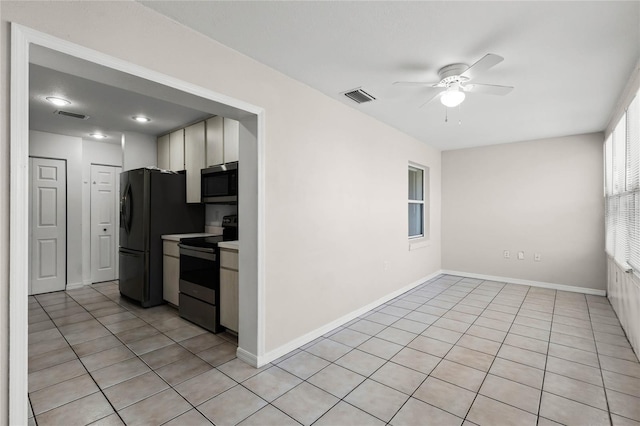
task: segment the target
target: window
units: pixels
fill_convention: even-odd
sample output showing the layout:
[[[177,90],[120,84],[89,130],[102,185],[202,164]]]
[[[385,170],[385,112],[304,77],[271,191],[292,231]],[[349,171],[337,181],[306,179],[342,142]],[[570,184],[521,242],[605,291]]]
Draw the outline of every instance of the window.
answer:
[[[425,236],[425,176],[425,169],[410,165],[408,171],[408,234],[409,238],[416,238]]]
[[[605,190],[606,212],[606,237],[605,248],[608,255],[612,257],[624,268],[632,268],[640,274],[640,101],[637,95],[629,106],[627,110],[605,142],[604,150],[605,158]]]

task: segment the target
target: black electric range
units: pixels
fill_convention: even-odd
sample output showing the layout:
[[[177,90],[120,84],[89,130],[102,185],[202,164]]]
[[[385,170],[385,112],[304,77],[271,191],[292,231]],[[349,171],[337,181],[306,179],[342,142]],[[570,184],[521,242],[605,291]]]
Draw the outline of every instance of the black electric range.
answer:
[[[180,256],[179,303],[179,312],[180,316],[206,329],[216,333],[224,330],[219,321],[220,315],[219,311],[220,301],[220,263],[218,243],[224,240],[223,236],[211,236],[209,237],[196,237],[182,239],[179,244]]]

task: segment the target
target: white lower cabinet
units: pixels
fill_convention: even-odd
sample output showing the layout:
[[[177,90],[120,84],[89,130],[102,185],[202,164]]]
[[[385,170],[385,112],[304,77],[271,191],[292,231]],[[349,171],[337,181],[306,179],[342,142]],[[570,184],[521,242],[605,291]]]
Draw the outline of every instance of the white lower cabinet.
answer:
[[[180,265],[178,241],[163,240],[163,299],[168,302],[176,306],[179,306],[179,285]]]
[[[238,268],[238,250],[222,248],[220,250],[220,310],[220,324],[231,331],[238,332],[239,312],[239,291]]]

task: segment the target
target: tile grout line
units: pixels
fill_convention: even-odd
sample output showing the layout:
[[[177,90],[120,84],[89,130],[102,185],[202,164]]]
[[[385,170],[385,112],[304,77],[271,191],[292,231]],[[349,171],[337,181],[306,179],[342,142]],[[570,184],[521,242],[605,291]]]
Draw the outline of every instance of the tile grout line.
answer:
[[[278,367],[290,374],[292,374],[278,365],[299,353],[303,352],[328,362],[328,364],[312,374],[306,380],[293,374],[294,376],[301,380],[301,382],[292,388],[280,395],[270,402],[266,400],[245,386],[243,383],[262,372],[258,372],[240,381],[236,380],[231,376],[218,368],[237,359],[237,357],[233,357],[233,358],[215,366],[201,358],[196,354],[187,349],[192,354],[200,359],[205,363],[215,370],[227,377],[235,383],[232,387],[214,396],[199,404],[199,406],[216,397],[240,385],[245,390],[259,398],[265,402],[265,405],[254,412],[248,414],[246,418],[239,421],[243,421],[270,405],[270,406],[294,421],[299,422],[294,418],[274,405],[272,402],[292,391],[305,382],[310,385],[337,398],[336,402],[323,412],[313,423],[320,421],[330,411],[337,405],[342,402],[358,410],[378,418],[371,413],[356,406],[346,401],[345,399],[366,380],[370,380],[383,386],[387,387],[392,390],[402,393],[404,395],[409,395],[393,387],[385,384],[373,378],[373,375],[382,368],[390,363],[397,364],[391,360],[398,352],[409,347],[409,345],[419,337],[423,336],[423,333],[433,326],[435,322],[442,318],[450,312],[454,311],[464,314],[470,314],[462,310],[455,310],[455,307],[460,305],[465,299],[471,296],[473,292],[481,288],[486,281],[487,280],[481,280],[474,286],[462,297],[458,294],[452,294],[450,298],[461,298],[453,304],[453,306],[447,309],[434,321],[428,324],[424,323],[420,321],[406,318],[409,314],[416,312],[425,313],[418,310],[434,299],[444,295],[447,292],[463,281],[466,277],[461,277],[455,281],[448,283],[440,283],[433,287],[434,290],[440,290],[429,297],[416,295],[416,297],[426,298],[426,300],[418,306],[412,309],[405,306],[395,306],[395,307],[408,311],[402,316],[398,316],[381,312],[385,307],[394,307],[394,304],[401,302],[406,298],[422,290],[427,291],[429,290],[429,285],[432,285],[440,279],[447,277],[447,275],[443,275],[421,284],[419,288],[411,290],[398,296],[384,304],[371,310],[366,313],[367,317],[360,316],[339,327],[337,331],[329,332],[300,348],[295,349],[291,352],[294,354],[287,356],[287,354],[279,358],[278,364],[273,363],[269,363],[270,365],[267,369],[274,367]],[[332,365],[335,365],[353,372],[356,374],[361,375],[361,374],[348,368],[339,365],[334,363],[342,357],[354,351],[354,349],[357,349],[368,355],[381,359],[383,362],[380,366],[372,371],[368,376],[364,377],[364,380],[341,398],[319,387],[308,381],[309,379]],[[333,362],[309,351],[314,346],[326,340],[330,340],[338,344],[344,345],[345,344],[330,338],[341,331],[348,329],[367,335],[366,339],[356,347],[350,347],[348,351],[343,354]],[[502,286],[496,294],[494,294],[489,302],[484,301],[486,305],[471,323],[467,323],[468,326],[458,339],[453,344],[446,342],[447,344],[451,344],[451,348],[442,356],[438,362],[425,377],[415,390],[414,390],[390,419],[389,422],[397,415],[411,398],[415,398],[413,395],[424,383],[429,377],[433,377],[431,374],[454,347],[458,346],[459,340],[466,335],[469,328],[474,325],[478,318],[479,318],[488,310],[490,305],[505,291],[509,283],[503,283]],[[389,343],[401,346],[400,350],[387,359],[358,348],[367,342],[372,340],[375,337]],[[545,365],[543,369],[543,388],[546,375],[550,349],[552,329],[555,322],[554,316],[557,315],[565,316],[571,319],[571,316],[558,312],[557,313],[559,296],[558,291],[554,291],[554,295],[553,306],[551,314],[551,326],[547,340],[540,339],[536,337],[532,337],[522,334],[513,333],[526,338],[542,341],[547,343],[547,347],[545,361]],[[153,323],[158,323],[149,317],[145,318],[137,316],[136,311],[130,310],[124,305],[118,304],[118,302],[106,293],[101,292],[105,289],[92,288],[92,290],[107,298],[110,301],[130,313],[136,318],[140,319],[144,324],[150,326],[161,334],[166,336],[164,332],[154,326]],[[410,341],[405,344],[401,344],[386,338],[378,337],[379,334],[391,328],[395,330],[407,332],[415,335]],[[371,321],[383,327],[377,334],[370,335],[350,328],[350,326],[364,320]],[[513,320],[511,321],[508,329],[505,334],[505,338],[501,341],[499,346],[498,351],[505,345],[505,341],[512,329],[518,315],[524,307],[524,306],[527,301],[527,297],[531,297],[531,287],[529,287],[524,295],[521,300],[519,304]],[[397,327],[393,325],[404,319],[407,321],[413,321],[427,327],[419,333],[410,330]],[[395,318],[394,322],[389,324],[380,323],[376,321],[367,319],[371,314],[379,312],[385,315],[389,315]],[[608,402],[608,398],[604,384],[603,372],[600,361],[601,355],[597,348],[595,352],[598,357],[598,366],[600,371],[600,375],[603,382],[603,388],[607,402],[607,409],[609,416],[609,421],[612,422],[612,414]],[[480,369],[485,375],[475,396],[464,418],[466,419],[474,402],[479,394],[480,389],[485,381],[489,372],[497,357],[497,351],[489,367],[489,368],[486,372]],[[93,311],[89,311],[83,304],[83,302],[79,302],[75,297],[70,295],[65,292],[66,297],[70,298],[94,319],[98,321],[102,326],[106,328],[106,326],[100,322],[99,318],[93,315]],[[59,328],[49,313],[38,299],[34,298],[34,299],[40,308],[52,322],[55,328],[59,330]],[[591,334],[594,340],[594,345],[597,345],[595,338],[595,331],[593,327],[593,321],[588,300],[586,301],[588,313],[591,327]],[[538,405],[537,422],[541,420],[540,411],[542,400],[542,394],[544,391],[541,387],[540,392],[540,399]],[[146,361],[142,360],[141,355],[139,355],[134,352],[135,357],[143,362],[147,366],[158,376],[158,374]],[[60,333],[74,353],[77,359],[79,359],[77,352],[75,350],[69,343],[65,336]],[[186,349],[181,343],[181,341],[177,341],[172,338],[167,336],[172,342],[171,345],[175,344]],[[197,407],[187,400],[186,402],[197,412],[206,417]],[[107,328],[111,335],[113,336],[126,347],[129,347],[117,336]],[[171,421],[180,416],[190,411],[188,408],[184,413],[181,413],[167,420],[167,422]],[[169,389],[175,390],[175,386],[170,384],[160,376],[160,379],[164,381],[168,386]],[[563,343],[559,343],[557,344],[568,348],[577,349],[565,342]],[[403,367],[419,373],[424,374],[422,371],[413,369],[413,368],[398,364]],[[83,363],[81,362],[85,370],[91,377],[95,384],[95,379],[93,379],[93,374],[87,370]],[[583,382],[583,380],[577,379],[561,374],[559,375],[578,381]],[[107,400],[114,410],[121,420],[122,419],[111,403],[107,397]],[[432,355],[428,352],[425,352],[419,349],[411,348],[420,352]],[[576,327],[582,330],[582,327],[568,324],[566,326]],[[513,380],[516,383],[530,387],[529,385]],[[418,400],[433,407],[433,405],[421,400],[418,397]],[[139,402],[158,394],[158,393],[148,396]],[[624,360],[624,358],[618,358],[615,354],[612,358]],[[437,407],[435,408],[449,413],[447,410]],[[77,295],[82,299],[85,292]],[[467,322],[454,318],[449,318],[456,321]],[[33,418],[37,425],[37,422],[35,412]],[[514,407],[513,406],[498,400],[500,403]],[[48,304],[47,306],[54,306],[58,303]],[[191,379],[188,379],[175,385],[181,384]],[[472,305],[468,305],[471,307],[480,308],[478,306]],[[443,300],[448,303],[454,303],[449,300]],[[591,405],[576,401],[577,402],[592,407]],[[153,350],[160,350],[165,347],[161,347]],[[617,335],[616,333],[612,333],[602,332],[604,333]],[[420,302],[410,301],[412,303],[417,304]],[[509,313],[499,310],[495,310],[498,312]],[[525,350],[525,347],[521,348],[518,346],[515,347]],[[573,362],[562,358],[561,358],[564,361]],[[102,390],[99,385],[98,388],[103,394]],[[478,294],[481,296],[488,296],[484,294]],[[439,337],[433,339],[440,341]],[[471,348],[466,348],[470,350],[478,350]],[[520,364],[517,360],[512,362]],[[453,386],[460,387],[455,384],[450,384]],[[465,290],[471,288],[465,286]],[[223,339],[226,343],[229,339]],[[478,369],[470,366],[466,366],[470,368]],[[537,304],[536,300],[531,301]],[[486,317],[493,320],[495,318]],[[503,331],[499,329],[495,329],[493,330]],[[572,308],[569,304],[568,309]],[[184,400],[185,398],[178,393]],[[161,322],[166,320],[157,320]],[[479,339],[481,337],[473,336]],[[490,325],[488,328],[493,329]],[[479,352],[484,353],[481,349]],[[504,305],[508,307],[512,305]],[[559,324],[566,325],[561,322]],[[626,334],[622,337],[626,338]],[[463,348],[467,346],[459,346]],[[448,361],[456,363],[456,361]],[[566,299],[570,302],[572,300]],[[65,315],[60,318],[66,317]],[[411,328],[408,324],[407,327]],[[93,298],[87,298],[90,300]],[[199,377],[197,375],[193,377]],[[513,408],[520,409],[518,407]],[[580,338],[579,336],[574,337]],[[444,382],[449,383],[445,380]],[[538,299],[537,297],[533,299]],[[494,309],[489,310],[494,311]],[[76,323],[71,323],[71,325]],[[455,330],[450,331],[455,332]],[[570,334],[569,336],[574,336]],[[154,351],[149,351],[150,353]],[[492,399],[494,398],[486,397]]]
[[[391,359],[386,359],[376,356],[378,355],[371,354],[365,351],[360,350],[360,351],[372,356],[382,359],[385,362],[377,368],[367,376],[363,376],[363,375],[346,367],[336,364],[340,367],[347,369],[347,370],[366,378],[363,381],[341,398],[339,400],[334,406],[341,402],[348,404],[353,407],[370,415],[377,419],[381,420],[386,424],[388,424],[390,420],[394,417],[397,412],[393,415],[389,421],[386,421],[376,416],[372,413],[370,413],[352,404],[345,400],[349,395],[363,383],[368,379],[369,379],[384,386],[388,386],[379,382],[372,378],[373,375],[385,365],[390,362],[392,362]],[[415,289],[407,293],[411,294],[417,291],[422,289],[430,284],[432,284],[438,279],[434,279],[426,282],[420,285],[418,289]],[[405,318],[407,314],[401,317],[396,317],[398,318],[395,322],[388,325],[384,324],[380,324],[386,326],[378,334],[389,328],[391,328],[393,324],[401,319]],[[455,283],[453,283],[445,289],[443,289],[439,292],[433,297],[429,299],[424,304],[420,305],[423,306],[429,301],[435,298],[443,292],[449,288]],[[358,347],[375,337],[377,335],[372,335],[358,346]],[[329,410],[327,410],[323,415],[318,418],[314,423],[320,420],[323,416],[327,414]],[[358,348],[354,346],[351,350],[343,355],[344,356]],[[405,293],[396,297],[392,300],[400,299]],[[314,375],[318,373],[328,367],[328,365],[321,370],[314,374]],[[388,302],[382,305],[390,306],[388,301]],[[399,392],[397,389],[389,387],[389,388]],[[415,313],[415,309],[410,311]],[[408,345],[403,345],[405,349]],[[404,402],[400,408],[400,409],[404,406]],[[378,312],[381,310],[379,309],[374,312]],[[330,365],[335,363],[333,361]],[[392,356],[393,358],[397,353]],[[341,358],[340,356],[336,361]],[[401,349],[397,352],[399,352],[403,349]],[[420,334],[415,337],[417,338]],[[390,315],[389,313],[385,315]],[[390,343],[395,343],[394,341]],[[457,282],[461,280],[455,281]],[[414,338],[412,341],[416,339]],[[388,340],[382,339],[386,341]],[[367,319],[366,318],[361,319]]]
[[[169,419],[165,423],[169,422],[179,417],[192,409],[194,409],[199,413],[209,420],[200,410],[177,391],[173,385],[172,385],[156,372],[156,370],[143,359],[141,357],[147,353],[139,355],[132,351],[136,357],[138,359],[146,365],[150,370],[149,372],[153,372],[158,378],[167,384],[168,389],[164,389],[160,391],[150,395],[141,400],[122,408],[123,410],[138,403],[143,401],[169,389],[174,391],[188,404],[193,407]],[[215,396],[204,401],[199,405],[203,404],[209,400],[231,389],[240,384],[240,383],[217,368],[201,358],[195,353],[192,352],[188,349],[181,345],[179,341],[175,341],[175,340],[167,336],[171,340],[176,344],[190,352],[193,355],[197,357],[217,371],[224,375],[228,377],[237,384]],[[128,309],[124,306],[116,302],[112,299],[105,295],[105,297],[109,298],[112,302],[120,306],[128,312],[132,313],[136,318],[141,320],[147,325],[155,329],[162,335],[166,336],[166,334],[144,318],[140,317],[133,311]],[[120,341],[124,346],[131,350],[125,342],[121,340],[118,336],[101,323],[104,327],[108,329],[114,337]],[[171,345],[166,345],[168,346],[161,347],[148,352],[148,353],[159,350]],[[219,365],[222,365],[227,362],[229,362],[238,357],[235,357]],[[177,384],[179,385],[191,379],[191,378]],[[229,343],[227,339],[220,337],[223,340],[228,343]],[[140,376],[140,375],[127,379],[130,380]],[[138,327],[135,327],[129,330],[137,328],[144,327],[142,326]],[[128,330],[124,330],[121,332],[130,331]],[[103,293],[98,290],[97,291],[104,295]],[[124,381],[117,384],[126,382],[127,380]],[[119,415],[118,411],[115,412]],[[215,344],[212,348],[216,346]],[[115,384],[111,386],[118,385]],[[165,367],[163,366],[158,368]],[[180,360],[174,361],[176,362]],[[168,365],[173,363],[169,363]]]
[[[409,401],[413,398],[431,406],[433,406],[433,405],[426,403],[428,402],[423,401],[418,398],[416,398],[413,396],[417,390],[418,389],[424,384],[429,377],[431,377],[431,372],[437,368],[440,364],[446,355],[452,350],[455,345],[456,344],[452,344],[452,346],[441,358],[440,356],[440,361],[435,365],[421,382],[418,386],[409,396],[404,402],[393,415],[387,423],[388,424],[390,424],[391,420],[393,420],[402,409],[407,403]],[[452,287],[456,284],[460,283],[464,278],[463,276],[462,278],[452,283],[447,288],[442,290],[438,295],[440,295],[451,288]],[[440,319],[449,312],[462,300],[465,298],[463,298],[455,304],[450,308],[446,310],[446,312],[441,315],[440,315],[439,319]],[[405,348],[409,346],[407,345],[417,339],[418,336],[422,336],[421,332],[410,342],[406,345],[405,344]],[[437,409],[439,409],[448,413],[455,416],[454,414],[442,409],[434,406]],[[431,327],[437,320],[430,324],[429,325],[425,331]],[[473,286],[474,291],[480,284],[480,283],[474,287]],[[457,342],[462,336],[455,341]],[[467,295],[471,293],[471,291],[470,291]],[[388,362],[392,362],[390,359]],[[454,302],[450,302],[448,303],[452,303]],[[434,298],[437,297],[436,295]],[[456,416],[456,417],[460,418],[457,416]],[[450,330],[453,331],[455,330]]]
[[[385,361],[382,365],[372,372],[369,376],[365,377],[365,380],[369,379],[373,381],[391,389],[407,395],[400,391],[396,389],[378,381],[372,378],[373,375],[385,365],[389,363],[390,362],[399,365],[417,372],[421,374],[426,374],[421,371],[417,370],[416,370],[410,367],[404,366],[400,364],[398,364],[392,361],[391,358],[387,360],[380,358]],[[426,302],[421,305],[422,306],[423,306],[428,303],[429,300],[432,300],[436,298],[446,291],[448,290],[456,284],[463,280],[466,277],[461,277],[461,278],[454,282],[450,284],[445,288],[441,289],[435,296],[431,298]],[[409,399],[413,397],[415,391],[410,394],[408,399],[404,402],[391,418],[389,421],[391,421],[404,406],[409,400]],[[421,288],[408,292],[410,296],[411,293],[421,290],[425,285],[425,287],[429,284],[431,284],[437,280],[438,278],[435,279],[427,282],[422,285]],[[450,308],[445,310],[445,313],[441,314],[439,318],[438,319],[442,318],[445,314],[451,311],[453,307],[454,307],[465,297],[463,297]],[[405,347],[406,348],[407,348],[409,344],[417,338],[417,337],[422,336],[422,333],[418,333],[420,334],[415,335],[417,336],[405,345],[400,345]],[[430,372],[428,375],[427,373],[425,378],[418,387],[420,387],[427,379],[430,375]],[[393,323],[384,328],[381,332],[388,328],[393,328]],[[444,357],[440,357],[441,359],[431,371],[432,371],[437,367]],[[396,322],[401,319],[405,318],[407,317],[405,316],[410,314],[406,314],[406,315],[402,317],[397,317],[399,318]],[[425,331],[433,325],[433,323],[432,323],[428,325],[428,326],[423,332]],[[482,281],[479,283],[474,287],[473,288],[474,290],[480,285]],[[347,397],[355,388],[347,394],[343,399]],[[400,299],[402,295],[401,295],[393,299]],[[349,405],[353,405],[348,402],[349,401],[343,401]],[[472,289],[471,291],[467,293],[467,296],[473,291]],[[415,312],[418,308],[415,309],[410,312]],[[376,336],[371,336],[367,341],[371,339],[371,338]],[[376,356],[377,355],[371,354],[368,355]],[[419,351],[418,349],[419,352],[425,353],[427,352]],[[454,345],[453,344],[450,350],[452,349]],[[396,342],[392,342],[390,343],[394,343],[398,344]],[[419,400],[423,403],[425,401]],[[373,415],[372,413],[368,413],[368,414]],[[426,353],[429,355],[433,356],[433,355]],[[360,408],[356,407],[360,410],[362,410]],[[355,372],[353,373],[360,374],[356,372]],[[426,403],[430,406],[431,404]],[[356,348],[358,347],[354,348],[352,349],[358,349]],[[435,407],[436,408],[440,409],[441,408]],[[452,302],[447,302],[450,303],[454,303]],[[451,330],[449,331],[453,331],[455,330]],[[440,339],[436,339],[434,340],[438,340]],[[348,371],[352,371],[354,370],[350,370]],[[453,416],[453,413],[449,413],[452,414]],[[438,277],[441,278],[443,277]],[[414,334],[416,333],[411,333]],[[381,339],[384,340],[386,339]],[[447,343],[449,342],[444,342]],[[448,350],[447,353],[449,352]],[[347,367],[342,367],[345,368]],[[442,410],[445,411],[447,410]]]
[[[609,402],[608,392],[607,391],[601,364],[600,359],[600,354],[598,350],[597,343],[595,335],[595,332],[593,328],[593,322],[591,316],[589,304],[587,299],[585,295],[585,301],[587,309],[587,313],[589,317],[589,320],[591,324],[591,333],[593,337],[594,341],[594,345],[596,349],[596,353],[600,375],[602,382],[602,389],[605,397],[605,401],[607,408],[607,412],[610,426],[613,424],[611,409]]]
[[[526,300],[527,296],[532,288],[529,285],[526,293],[525,293],[521,303],[519,304],[518,309],[514,315],[514,319],[512,320],[508,330],[505,333],[505,337],[500,343],[500,345],[491,363],[491,364],[487,370],[483,379],[479,386],[475,396],[468,409],[465,415],[464,420],[466,421],[476,400],[489,373],[495,361],[498,357],[498,354],[503,346],[508,334],[514,323],[518,313],[522,308],[522,306]],[[503,286],[498,294],[506,287],[508,283],[504,283]],[[497,401],[507,405],[512,406],[501,401]],[[491,300],[493,301],[497,295]],[[487,398],[485,395],[481,395]],[[518,409],[518,407],[513,407]],[[473,423],[470,419],[469,421]]]
[[[373,375],[385,365],[390,362],[392,362],[391,359],[385,359],[361,350],[360,351],[372,356],[382,359],[385,362],[377,368],[371,373],[367,376],[363,376],[363,375],[346,367],[344,367],[334,362],[332,362],[308,378],[315,376],[314,375],[327,368],[329,365],[334,364],[346,369],[352,372],[366,378],[359,384],[346,394],[344,397],[340,398],[338,402],[332,406],[332,408],[341,402],[343,402],[378,419],[382,421],[386,424],[390,424],[389,423],[397,413],[406,403],[411,397],[409,394],[409,397],[394,414],[388,422],[376,416],[372,413],[370,413],[352,404],[345,400],[349,395],[363,383],[368,379],[373,381],[384,386],[388,387],[393,390],[402,393],[401,392],[396,389],[379,382],[372,378]],[[426,282],[420,285],[419,287],[406,293],[411,294],[422,289],[430,284],[433,284],[438,278],[434,279]],[[429,299],[423,304],[420,306],[424,306],[428,301],[433,299],[437,297],[454,285],[456,283],[462,280],[462,277],[461,279],[453,283],[446,288],[435,294],[435,296]],[[378,334],[383,331],[391,327],[393,323],[388,325],[384,324],[380,324],[385,326],[385,328],[381,330]],[[346,353],[336,360],[336,361],[356,349],[358,347],[352,347],[350,351]],[[314,421],[314,423],[318,421],[331,410],[331,408]],[[373,335],[360,344],[359,346],[365,343],[377,335]],[[399,299],[403,297],[404,293],[396,297],[393,300]],[[404,317],[397,317],[398,319],[394,323],[406,317],[407,313]],[[390,301],[382,305],[388,305]],[[406,348],[408,344],[406,345],[400,345]],[[421,335],[422,334],[417,334],[416,338]],[[375,312],[379,312],[379,310],[375,310]],[[415,312],[415,309],[410,312]],[[430,324],[427,328],[428,328],[432,325]],[[328,339],[332,340],[329,336]],[[312,383],[308,383],[314,386]],[[324,389],[320,389],[326,392]],[[390,343],[395,343],[394,341]],[[416,339],[414,338],[412,341]],[[392,357],[396,355],[394,354]],[[423,374],[425,373],[419,372]],[[330,394],[334,396],[336,395]],[[367,319],[366,318],[361,319]],[[389,315],[391,314],[386,314]],[[349,327],[344,327],[347,328]],[[405,367],[408,368],[410,367]],[[413,370],[416,371],[418,370]]]
[[[599,354],[597,352],[586,351],[578,348],[562,345],[572,349],[587,352],[596,355],[598,360],[598,367],[594,367],[590,365],[577,361],[571,361],[551,355],[547,356],[565,361],[579,364],[587,367],[596,368],[600,371],[602,382],[601,388],[605,394],[605,401],[607,404],[607,412],[609,416],[610,423],[611,425],[611,414],[608,403],[604,384],[604,380],[602,376],[602,369],[599,360]],[[586,402],[580,401],[569,396],[559,394],[549,391],[543,391],[548,393],[573,402],[601,411],[606,411],[602,409]],[[560,373],[552,372],[554,374],[592,386],[600,387],[600,386]],[[588,305],[585,298],[585,304],[587,307],[587,313],[589,316]],[[594,346],[596,345],[595,336],[594,337]],[[574,337],[580,337],[578,336],[568,335]],[[545,378],[546,376],[546,367],[545,369]],[[553,342],[549,342],[554,344],[558,344]],[[559,334],[565,334],[564,332]],[[593,336],[593,329],[592,334]]]
[[[57,329],[60,334],[76,357],[77,360],[81,363],[87,374],[95,384],[98,390],[111,407],[120,420],[124,422],[111,402],[106,396],[103,391],[97,383],[91,373],[82,362],[76,351],[67,339],[65,335],[60,332],[58,327],[53,319],[43,305],[38,302]],[[68,294],[65,289],[65,296],[70,298],[83,309],[93,317],[93,315],[79,302],[71,295]],[[49,411],[62,407],[85,397],[92,395],[96,392],[83,396],[75,400],[68,402],[57,407],[56,407],[39,414],[41,415]],[[97,421],[106,418],[111,414],[94,420]],[[34,411],[34,417],[37,426],[37,418]],[[66,382],[72,378],[59,383]]]
[[[103,390],[95,380],[95,379],[91,373],[84,364],[81,360],[76,351],[71,344],[67,341],[69,346],[83,366],[93,381],[96,385],[98,389],[102,394],[104,398],[110,405],[114,412],[123,423],[126,424],[115,407],[111,402]],[[87,312],[97,321],[99,321],[90,311],[85,308],[83,304],[74,298],[73,295],[69,295],[65,289],[65,293],[70,297]],[[107,297],[106,296],[94,288],[93,290],[99,292],[103,297]],[[100,323],[103,327],[105,326],[101,323]],[[106,416],[101,419],[107,418]],[[100,420],[99,418],[94,421]],[[110,300],[112,299],[107,298]],[[66,341],[66,336],[65,339]]]
[[[80,359],[77,353],[73,347],[68,341],[65,336],[61,334],[61,335],[65,340],[80,362],[82,363],[83,367],[87,373],[91,378],[94,382],[98,388],[99,392],[101,392],[107,401],[113,409],[115,414],[124,422],[124,421],[120,415],[119,411],[115,409],[115,407],[107,397],[103,390],[94,379],[92,372],[88,371]],[[128,347],[118,336],[99,321],[98,317],[95,317],[92,312],[86,309],[82,302],[77,300],[73,295],[69,294],[65,291],[65,295],[73,300],[77,304],[81,307],[88,313],[106,329],[110,332],[113,337],[114,337],[130,350]],[[164,333],[155,327],[150,323],[144,319],[139,317],[135,312],[128,309],[124,306],[116,302],[96,288],[92,288],[92,290],[98,292],[101,296],[106,297],[110,301],[115,304],[129,312],[135,316],[135,318],[140,319],[141,321],[157,330],[160,333],[164,335]],[[174,387],[167,382],[162,377],[157,374],[155,370],[144,361],[141,356],[132,351],[136,358],[145,364],[156,376],[162,380],[168,385],[169,389],[174,389]],[[145,398],[141,400],[122,408],[123,409],[127,408],[134,405],[139,402],[143,401],[158,394],[162,392],[167,389],[164,389],[153,394],[149,395]],[[185,399],[185,401],[189,404],[194,408],[197,408],[190,403],[190,402]],[[50,317],[53,323],[53,318],[51,318],[49,314],[45,309],[45,313]],[[141,376],[139,375],[128,379],[128,380]],[[97,352],[96,353],[103,352],[110,349],[105,349],[105,350]],[[63,406],[74,401],[71,401],[61,406]],[[180,343],[174,341],[175,345]],[[177,417],[185,413],[180,413]],[[107,366],[102,368],[107,368],[111,366]],[[110,387],[117,385],[118,384],[114,384]],[[185,398],[179,394],[181,398]],[[122,382],[119,383],[124,383],[126,380]],[[41,305],[43,309],[45,308]],[[157,349],[162,349],[161,347]],[[108,416],[102,417],[104,418]],[[171,419],[167,421],[171,421]]]
[[[437,407],[427,402],[413,396],[422,385],[426,382],[429,377],[433,377],[438,380],[442,380],[430,375],[442,362],[448,354],[455,346],[458,341],[466,334],[466,330],[465,333],[461,333],[462,335],[457,339],[455,343],[444,342],[451,344],[451,348],[440,358],[440,360],[426,376],[424,380],[420,384],[412,393],[409,398],[400,408],[394,415],[394,418],[412,397],[413,398],[438,409],[448,413],[458,418],[461,417],[442,408]],[[439,319],[444,317],[448,313],[463,300],[467,297],[485,281],[483,280],[476,285],[463,297],[450,308],[443,314],[441,315]],[[453,283],[447,289],[447,290],[463,280],[464,280],[464,277],[459,280]],[[457,386],[457,385],[448,382],[444,380],[442,381],[452,385]],[[473,323],[473,321],[467,329],[470,328]],[[434,324],[432,322],[428,328]],[[477,315],[478,319],[481,315]],[[465,418],[462,418],[464,423]],[[454,329],[449,331],[455,331]],[[435,323],[437,321],[437,320],[433,322]],[[439,340],[438,338],[434,340]],[[484,312],[484,308],[483,310],[482,312]],[[441,328],[443,327],[438,327]],[[451,362],[453,361],[448,361]]]
[[[123,410],[145,400],[161,393],[169,389],[173,390],[175,392],[188,404],[192,407],[192,408],[180,413],[164,422],[163,423],[167,423],[173,420],[194,409],[204,417],[209,420],[198,408],[185,398],[176,390],[174,386],[170,384],[170,383],[157,373],[155,369],[150,366],[144,359],[140,356],[145,354],[139,355],[132,351],[125,342],[120,339],[116,334],[109,330],[116,339],[117,339],[135,355],[137,359],[144,363],[150,370],[152,372],[162,381],[167,384],[168,388],[147,396],[143,399],[127,406],[122,408]],[[135,317],[156,330],[162,335],[165,335],[164,332],[157,328],[151,323],[145,319],[138,316],[135,312],[131,311],[125,307],[109,298],[111,300],[119,306],[122,306],[128,312],[132,313]],[[217,371],[220,371],[215,367],[211,365],[211,364],[204,360],[203,361]],[[174,340],[167,336],[170,339],[176,344],[185,349],[188,350]],[[121,419],[126,424],[120,416],[119,412],[116,409],[116,412]],[[140,376],[140,375],[127,379],[130,380]],[[188,379],[178,384],[179,385],[191,379]],[[124,380],[123,382],[118,383],[118,384],[126,382],[128,380]],[[198,355],[190,351],[194,356]],[[154,350],[158,350],[164,348],[162,347]],[[148,353],[153,352],[153,350],[148,352]],[[104,324],[102,325],[108,329]],[[203,401],[203,405],[204,403],[207,401]],[[128,330],[122,330],[125,331],[130,331]],[[111,385],[116,386],[117,384]],[[146,372],[142,374],[147,374]],[[220,372],[223,374],[225,373]],[[141,327],[136,327],[139,328]],[[132,330],[134,329],[129,329]],[[135,340],[138,341],[140,340]],[[132,343],[134,342],[129,342]],[[169,346],[171,345],[166,345]],[[158,367],[161,368],[163,367]]]
[[[540,395],[538,403],[538,416],[536,421],[536,425],[540,423],[542,403],[542,400],[544,392],[544,386],[546,378],[547,368],[549,353],[551,342],[551,337],[553,329],[554,317],[558,295],[558,291],[556,289],[554,292],[554,299],[552,311],[551,315],[551,319],[549,333],[549,337],[547,343],[547,349],[545,359],[545,366],[543,370],[542,382],[541,384]]]

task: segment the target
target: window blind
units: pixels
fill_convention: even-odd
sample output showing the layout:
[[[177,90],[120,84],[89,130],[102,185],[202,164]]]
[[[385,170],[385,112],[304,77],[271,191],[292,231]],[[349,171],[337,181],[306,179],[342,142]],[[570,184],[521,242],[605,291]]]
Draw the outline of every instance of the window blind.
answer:
[[[604,167],[605,171],[605,195],[609,196],[613,194],[613,146],[612,135],[611,133],[607,139],[606,138],[604,152],[605,150],[605,163]]]
[[[628,217],[629,225],[628,248],[628,264],[637,271],[640,271],[640,100],[637,95],[629,106],[626,116],[626,145],[627,149],[626,156],[627,163],[626,172],[626,188],[628,196]]]
[[[612,167],[613,175],[613,194],[616,195],[626,191],[626,115],[625,113],[613,131],[613,163]]]
[[[640,100],[637,94],[622,117],[606,140],[604,146],[605,159],[604,164],[605,220],[606,231],[605,240],[605,249],[607,254],[613,257],[618,264],[625,268],[631,267],[640,275]]]
[[[605,195],[605,227],[606,231],[605,236],[605,250],[608,255],[613,257],[615,250],[615,235],[614,231],[615,229],[614,222],[616,213],[615,202],[613,196],[613,139],[612,135],[611,133],[605,141],[604,150],[604,165],[605,177],[604,181],[605,185],[604,189]]]

